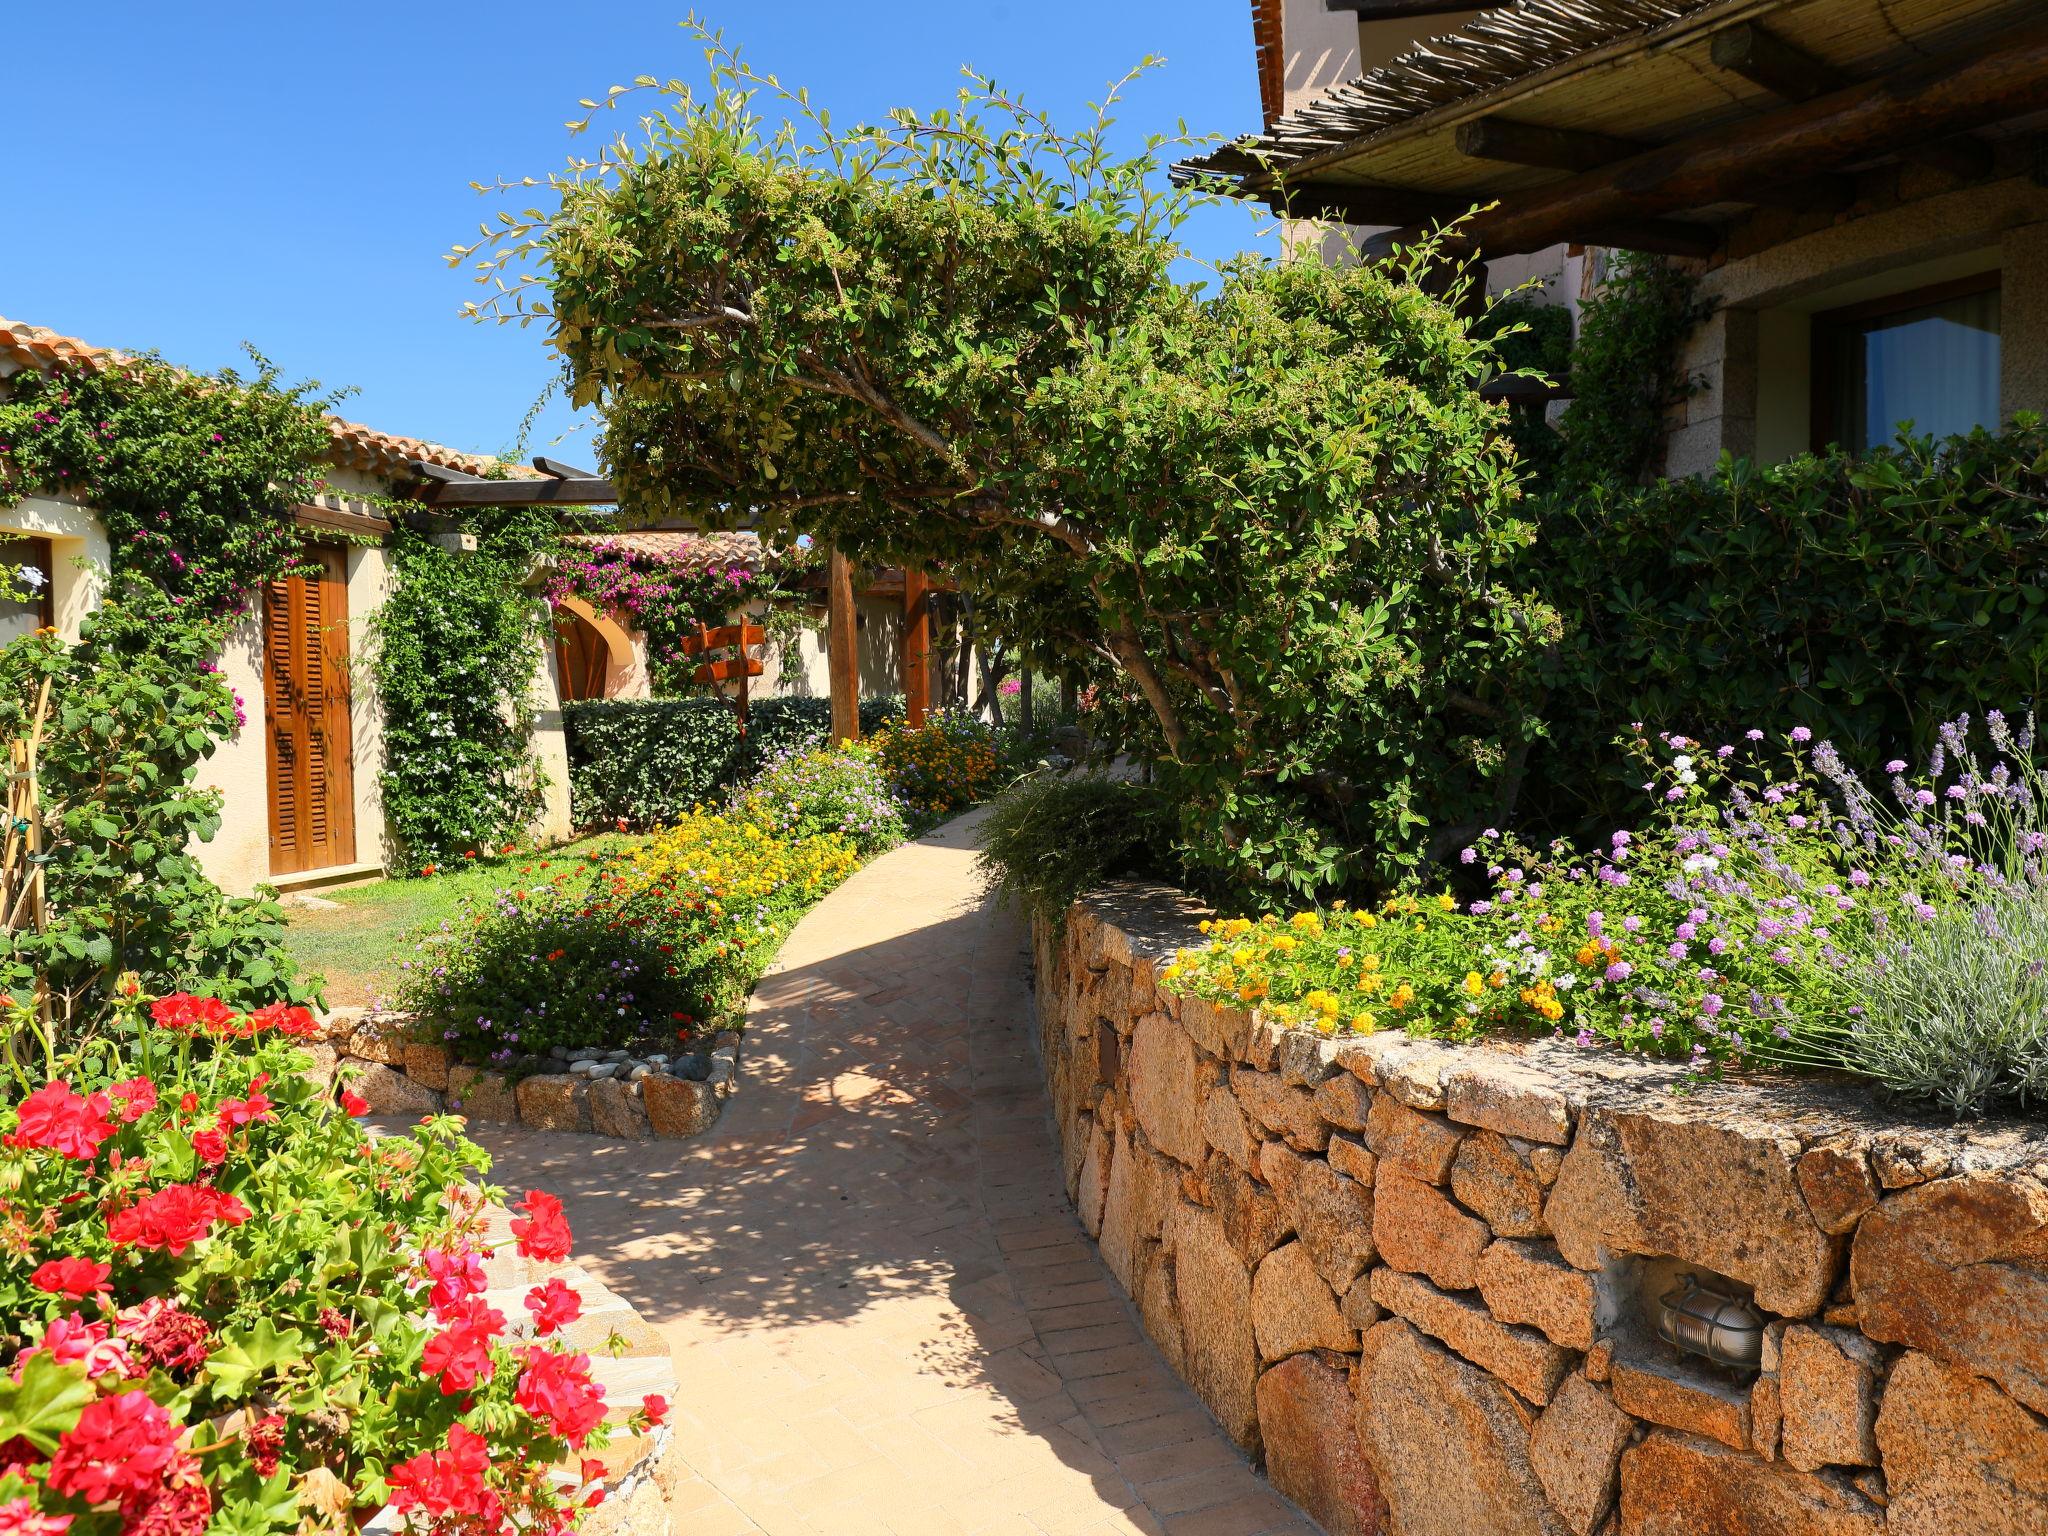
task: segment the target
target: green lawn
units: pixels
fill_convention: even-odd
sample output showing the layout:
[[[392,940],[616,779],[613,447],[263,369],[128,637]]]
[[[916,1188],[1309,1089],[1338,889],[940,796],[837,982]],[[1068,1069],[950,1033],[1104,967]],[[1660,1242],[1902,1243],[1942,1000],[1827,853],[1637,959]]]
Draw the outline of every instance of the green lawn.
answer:
[[[289,909],[288,947],[306,971],[325,975],[327,1002],[333,1006],[369,1004],[376,997],[389,995],[399,979],[398,963],[410,950],[410,937],[416,930],[455,916],[464,897],[488,897],[499,889],[547,880],[590,852],[624,847],[637,839],[607,833],[539,853],[465,861],[463,868],[426,878],[392,879],[311,894],[338,903],[333,909]]]

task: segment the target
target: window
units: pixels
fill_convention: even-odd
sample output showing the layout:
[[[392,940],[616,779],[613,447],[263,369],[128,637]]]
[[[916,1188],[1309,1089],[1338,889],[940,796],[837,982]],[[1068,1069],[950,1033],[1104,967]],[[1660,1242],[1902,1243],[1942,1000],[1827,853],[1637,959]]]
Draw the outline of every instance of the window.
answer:
[[[1815,315],[1813,323],[1813,439],[1816,450],[1835,442],[1857,453],[1892,440],[1900,422],[1911,420],[1916,434],[1947,435],[2000,424],[2000,295],[1998,274],[1994,272]]]
[[[22,595],[20,599],[0,598],[0,640],[10,639],[40,627],[53,627],[55,622],[54,585],[54,564],[51,541],[45,538],[30,536],[0,537],[0,567],[21,572],[17,584]]]

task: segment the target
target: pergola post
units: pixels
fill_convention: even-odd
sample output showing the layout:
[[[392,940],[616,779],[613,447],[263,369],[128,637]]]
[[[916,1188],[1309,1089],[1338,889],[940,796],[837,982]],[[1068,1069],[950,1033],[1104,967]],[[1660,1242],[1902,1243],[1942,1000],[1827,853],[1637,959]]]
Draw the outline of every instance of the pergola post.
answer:
[[[858,636],[850,564],[845,554],[835,547],[829,555],[827,591],[828,601],[827,643],[831,710],[831,743],[836,745],[858,739],[860,732],[858,707],[859,691]]]
[[[930,589],[927,575],[921,567],[905,566],[902,654],[902,674],[906,705],[906,720],[910,728],[917,729],[925,723],[930,705]]]

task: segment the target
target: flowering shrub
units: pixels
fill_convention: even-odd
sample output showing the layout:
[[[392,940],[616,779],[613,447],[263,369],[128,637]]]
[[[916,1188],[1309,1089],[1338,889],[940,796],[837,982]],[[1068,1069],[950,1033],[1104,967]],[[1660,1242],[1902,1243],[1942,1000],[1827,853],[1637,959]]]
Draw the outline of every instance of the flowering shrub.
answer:
[[[1210,945],[1180,954],[1165,974],[1170,987],[1261,1006],[1278,1019],[1331,1032],[1392,1027],[1453,1038],[1502,1027],[1686,1058],[1697,1071],[1741,1061],[1845,1068],[1963,1112],[2048,1092],[2048,1026],[2029,1004],[2040,985],[2039,934],[2048,933],[2048,811],[2028,729],[2016,736],[1996,714],[1988,726],[1995,760],[1987,770],[1971,747],[1966,719],[1949,725],[1924,777],[1893,759],[1888,806],[1804,727],[1792,730],[1785,758],[1766,759],[1754,729],[1744,744],[1707,748],[1679,735],[1632,742],[1658,810],[1638,832],[1618,831],[1596,855],[1575,859],[1559,845],[1539,854],[1491,831],[1461,857],[1484,868],[1492,889],[1482,900],[1403,895],[1368,913],[1337,909],[1209,923]]]
[[[560,1485],[548,1469],[604,1445],[606,1404],[587,1362],[548,1339],[575,1312],[576,1297],[557,1282],[524,1298],[535,1318],[524,1343],[484,1296],[482,1156],[445,1117],[373,1141],[351,1117],[368,1107],[344,1088],[339,1107],[300,1073],[308,1061],[290,1042],[313,1028],[305,1010],[280,1005],[244,1014],[212,998],[173,994],[146,1006],[131,982],[121,1003],[132,1060],[101,1050],[73,1056],[0,1113],[0,1184],[6,1191],[0,1259],[0,1345],[11,1361],[0,1383],[0,1527],[29,1536],[174,1536],[348,1527],[387,1504],[440,1530],[564,1532],[597,1496],[594,1459]],[[538,1191],[526,1194],[512,1227],[518,1252],[539,1261],[566,1258],[571,1236],[558,1201]],[[667,1405],[650,1397],[632,1417],[636,1427],[658,1421]]]
[[[900,841],[905,831],[902,807],[893,797],[874,750],[857,744],[841,748],[791,751],[772,759],[755,779],[733,798],[733,814],[783,838],[801,839],[833,832],[850,840],[859,856],[866,858]]]
[[[992,734],[984,723],[965,713],[938,709],[930,713],[923,727],[914,729],[905,724],[894,724],[875,734],[871,744],[894,791],[906,807],[913,826],[926,826],[987,796],[995,788],[999,770]]]
[[[534,885],[506,889],[421,937],[403,968],[397,1003],[423,1020],[466,1059],[516,1066],[554,1047],[618,1046],[633,1041],[695,1034],[735,1010],[797,914],[852,871],[860,859],[854,842],[834,833],[787,839],[752,821],[700,810],[628,850],[597,854]]]

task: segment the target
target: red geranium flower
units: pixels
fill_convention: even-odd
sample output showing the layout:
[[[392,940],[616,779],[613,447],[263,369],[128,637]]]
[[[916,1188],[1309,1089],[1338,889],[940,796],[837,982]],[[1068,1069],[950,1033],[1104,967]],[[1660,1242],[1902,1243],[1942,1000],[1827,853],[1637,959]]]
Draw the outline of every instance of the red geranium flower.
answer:
[[[140,1389],[88,1402],[74,1427],[62,1436],[50,1465],[47,1484],[56,1493],[76,1496],[90,1504],[138,1498],[152,1493],[174,1458],[178,1431],[166,1411]]]
[[[112,1337],[108,1323],[88,1320],[77,1312],[50,1321],[38,1343],[21,1351],[17,1358],[17,1364],[39,1353],[46,1353],[58,1364],[81,1364],[90,1378],[113,1374],[125,1377],[145,1375],[145,1368],[137,1366],[130,1355],[125,1341]]]
[[[205,1319],[182,1308],[178,1302],[161,1297],[150,1297],[138,1305],[118,1311],[115,1321],[116,1334],[152,1364],[179,1378],[199,1369],[210,1354],[213,1343],[211,1331]]]
[[[68,1514],[47,1515],[38,1511],[30,1499],[25,1496],[0,1504],[0,1536],[63,1536],[75,1518]]]
[[[432,1280],[430,1303],[438,1316],[457,1308],[469,1297],[482,1294],[488,1286],[481,1263],[473,1252],[430,1249],[422,1254],[423,1264]]]
[[[151,1006],[153,1019],[161,1027],[177,1030],[205,1029],[214,1032],[221,1032],[237,1018],[233,1010],[216,998],[200,998],[187,993],[174,993],[158,999]]]
[[[24,1098],[18,1107],[18,1129],[6,1138],[9,1145],[26,1148],[49,1148],[72,1160],[90,1160],[95,1157],[100,1144],[115,1134],[115,1126],[106,1118],[112,1106],[107,1093],[77,1094],[62,1080],[48,1083]]]
[[[510,1223],[517,1251],[521,1256],[544,1262],[556,1262],[567,1259],[572,1249],[572,1236],[559,1199],[542,1191],[531,1189],[516,1208],[525,1214],[515,1218]]]
[[[648,1427],[658,1427],[665,1422],[670,1406],[666,1397],[660,1394],[648,1394],[642,1400],[642,1412]]]
[[[578,1449],[601,1422],[605,1416],[604,1389],[590,1378],[588,1356],[562,1354],[536,1344],[525,1351],[525,1365],[515,1390],[515,1402],[530,1413],[547,1420],[556,1434]]]
[[[243,1430],[244,1447],[259,1476],[267,1478],[276,1472],[284,1441],[286,1421],[280,1414],[268,1414]]]
[[[578,1294],[560,1279],[550,1279],[544,1284],[531,1288],[523,1303],[534,1315],[536,1332],[545,1336],[574,1321],[581,1315],[582,1302]]]
[[[427,1341],[421,1360],[424,1374],[439,1376],[442,1395],[454,1395],[469,1391],[481,1381],[489,1379],[494,1369],[490,1353],[491,1341],[504,1331],[504,1315],[478,1298],[470,1298],[443,1313],[444,1328]]]
[[[274,1103],[260,1091],[266,1077],[259,1076],[247,1097],[241,1099],[223,1098],[216,1107],[220,1123],[225,1126],[239,1128],[252,1123],[276,1120]]]
[[[362,1117],[369,1113],[371,1107],[369,1101],[352,1090],[344,1088],[341,1094],[340,1102],[346,1113],[352,1117]]]
[[[191,1139],[194,1150],[201,1159],[208,1164],[217,1165],[224,1162],[228,1150],[226,1134],[217,1128],[193,1131]]]
[[[154,1491],[127,1499],[122,1506],[126,1519],[121,1536],[202,1536],[209,1526],[212,1509],[210,1493],[196,1458],[182,1451],[175,1456],[161,1484]]]
[[[402,1514],[418,1508],[433,1519],[452,1514],[477,1517],[494,1529],[501,1519],[502,1505],[496,1493],[484,1481],[492,1461],[484,1438],[459,1423],[449,1427],[446,1450],[420,1454],[390,1469],[385,1476],[393,1491],[393,1506]]]
[[[117,1246],[133,1245],[167,1251],[174,1257],[181,1256],[193,1243],[205,1237],[215,1221],[232,1227],[244,1223],[251,1212],[236,1196],[205,1186],[173,1183],[110,1215],[108,1233]]]
[[[157,1088],[148,1077],[137,1076],[113,1084],[109,1091],[111,1097],[121,1105],[120,1118],[124,1123],[132,1123],[156,1107],[158,1100]]]
[[[308,1008],[278,1002],[274,1002],[254,1011],[249,1017],[255,1033],[273,1029],[290,1037],[307,1038],[319,1035],[319,1026]]]
[[[81,1258],[72,1257],[47,1261],[32,1273],[31,1282],[37,1289],[77,1300],[104,1290],[112,1266]]]

